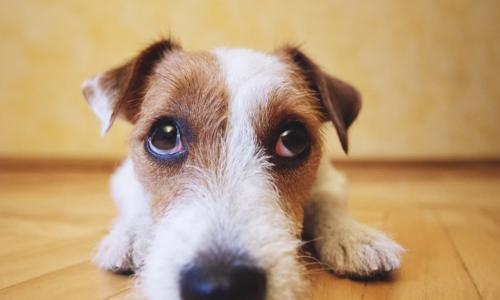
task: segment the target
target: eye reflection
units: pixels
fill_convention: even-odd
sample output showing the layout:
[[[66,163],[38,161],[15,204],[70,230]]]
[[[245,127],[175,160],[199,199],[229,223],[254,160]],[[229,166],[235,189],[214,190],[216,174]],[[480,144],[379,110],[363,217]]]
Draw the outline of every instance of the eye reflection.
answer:
[[[185,148],[181,132],[176,123],[172,120],[167,119],[156,123],[153,127],[149,134],[147,138],[147,150],[155,156],[162,158],[167,158],[171,156],[185,152]]]
[[[310,145],[310,141],[306,130],[304,126],[300,124],[296,123],[291,123],[285,127],[285,128],[281,133],[278,138],[275,145],[275,154],[281,157],[290,158],[296,157],[304,153],[309,149]]]

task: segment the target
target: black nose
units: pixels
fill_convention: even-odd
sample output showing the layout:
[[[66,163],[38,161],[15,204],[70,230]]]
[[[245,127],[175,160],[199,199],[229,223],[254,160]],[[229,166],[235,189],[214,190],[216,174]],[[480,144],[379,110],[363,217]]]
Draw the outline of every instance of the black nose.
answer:
[[[259,268],[251,266],[212,266],[208,267],[192,266],[184,270],[181,276],[181,294],[183,300],[263,300],[265,296],[266,286],[266,275],[264,271]]]

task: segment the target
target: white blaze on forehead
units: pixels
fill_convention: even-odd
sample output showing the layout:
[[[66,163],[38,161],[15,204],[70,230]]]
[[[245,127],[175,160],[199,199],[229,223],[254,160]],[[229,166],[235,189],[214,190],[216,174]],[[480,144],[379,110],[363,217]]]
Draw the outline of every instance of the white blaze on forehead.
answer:
[[[252,120],[260,108],[264,108],[268,101],[270,92],[278,89],[286,83],[287,65],[274,56],[246,49],[226,49],[220,48],[213,51],[219,63],[229,96],[229,100],[228,115],[229,113],[227,144],[228,165],[230,166],[232,161],[238,161],[239,167],[257,162],[252,155],[256,152],[256,146],[255,131],[253,127]]]
[[[213,52],[218,60],[226,82],[230,97],[229,112],[231,119],[236,120],[255,111],[259,105],[264,105],[268,98],[267,95],[272,91],[279,88],[286,83],[287,77],[287,65],[274,56],[246,49],[216,49]]]
[[[264,176],[257,176],[262,182],[252,184],[256,186],[269,186],[268,190],[273,190],[267,172],[267,162],[258,154],[259,150],[253,122],[256,113],[266,105],[270,93],[285,83],[286,65],[273,56],[246,49],[215,49],[214,53],[219,63],[229,97],[228,114],[227,138],[225,147],[226,159],[225,178],[248,178],[255,174],[260,174]]]

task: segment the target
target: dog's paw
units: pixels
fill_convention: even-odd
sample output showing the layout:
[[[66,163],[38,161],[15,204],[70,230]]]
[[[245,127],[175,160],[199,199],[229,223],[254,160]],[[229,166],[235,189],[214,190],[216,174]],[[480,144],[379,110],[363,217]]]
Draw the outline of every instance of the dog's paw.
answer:
[[[134,272],[134,266],[132,256],[132,242],[130,237],[125,233],[114,230],[104,238],[100,242],[93,260],[96,265],[103,269],[117,273],[122,273],[126,274]]]
[[[331,235],[320,238],[317,243],[317,249],[320,260],[331,268],[335,273],[340,275],[361,278],[371,277],[383,274],[399,268],[402,254],[404,249],[381,232],[359,223],[353,222],[341,230],[338,229],[334,230]]]

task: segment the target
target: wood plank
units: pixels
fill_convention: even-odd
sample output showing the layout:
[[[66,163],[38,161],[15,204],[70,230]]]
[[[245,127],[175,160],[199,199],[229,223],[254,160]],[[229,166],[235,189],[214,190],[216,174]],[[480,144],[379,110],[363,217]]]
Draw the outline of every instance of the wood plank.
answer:
[[[367,284],[363,299],[369,300],[388,299],[480,299],[480,298],[452,243],[433,212],[428,210],[414,210],[405,212],[398,211],[390,214],[386,224],[386,231],[405,247],[407,251],[404,255],[402,269],[394,274],[388,281],[375,284]]]
[[[473,212],[462,212],[440,211],[439,216],[456,247],[458,252],[480,293],[483,299],[500,299],[500,226],[492,220],[479,213]]]
[[[21,235],[27,235],[41,237],[55,238],[59,239],[64,238],[73,238],[86,235],[104,233],[104,229],[101,224],[100,226],[88,224],[77,224],[73,222],[55,221],[43,219],[24,218],[20,218],[3,216],[0,220],[0,236]]]
[[[351,207],[355,209],[368,209],[377,210],[381,207],[393,210],[397,209],[408,210],[416,207],[432,209],[475,210],[481,209],[494,210],[500,210],[500,201],[498,201],[500,193],[500,176],[493,178],[450,178],[446,177],[440,178],[406,179],[403,177],[390,180],[386,177],[367,179],[362,179],[352,178],[348,187],[352,200]]]
[[[431,211],[423,210],[410,212],[392,212],[383,227],[384,231],[388,233],[404,246],[407,250],[404,256],[402,269],[388,277],[377,280],[364,282],[338,278],[325,273],[313,277],[315,290],[313,299],[317,300],[336,299],[362,299],[366,300],[397,299],[480,299],[470,278],[446,233]],[[449,289],[444,287],[454,287]]]
[[[44,172],[0,172],[0,219],[11,218],[38,220],[51,222],[61,221],[66,224],[75,223],[87,226],[105,226],[104,222],[109,223],[116,213],[111,200],[108,189],[109,173],[93,173],[57,172],[52,171]]]
[[[46,237],[35,236],[24,233],[22,234],[10,234],[8,235],[0,234],[0,245],[2,245],[0,248],[0,262],[5,258],[10,256],[10,255],[28,251],[32,251],[34,249],[49,247],[53,243],[58,241],[54,239]]]
[[[46,274],[0,290],[0,298],[5,299],[29,300],[34,299],[40,300],[87,299],[105,299],[111,297],[124,290],[127,290],[132,283],[132,277],[116,275],[100,270],[88,262],[84,262]]]
[[[140,300],[140,297],[137,296],[135,290],[132,288],[127,288],[129,289],[125,289],[105,299],[108,300],[136,300],[139,298]]]
[[[7,287],[57,270],[89,260],[100,236],[94,235],[89,237],[83,237],[75,239],[62,240],[56,241],[46,246],[27,250],[0,257],[2,264],[0,271],[0,288]]]
[[[493,220],[500,226],[500,209],[482,209],[481,212],[485,215]]]

